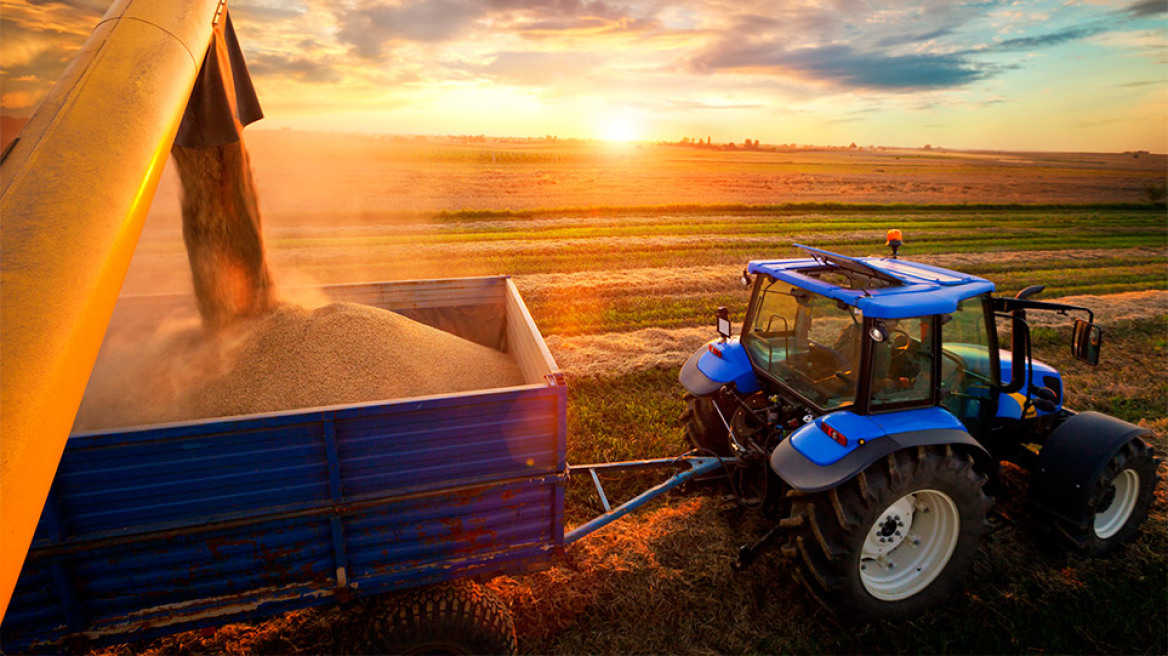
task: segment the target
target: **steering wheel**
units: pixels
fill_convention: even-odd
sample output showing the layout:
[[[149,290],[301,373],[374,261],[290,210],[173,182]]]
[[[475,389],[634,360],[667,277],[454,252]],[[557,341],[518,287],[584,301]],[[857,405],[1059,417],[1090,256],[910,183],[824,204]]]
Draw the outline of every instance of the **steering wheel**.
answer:
[[[889,356],[893,359],[902,357],[907,353],[912,342],[908,333],[900,329],[894,329],[889,332],[891,355]]]

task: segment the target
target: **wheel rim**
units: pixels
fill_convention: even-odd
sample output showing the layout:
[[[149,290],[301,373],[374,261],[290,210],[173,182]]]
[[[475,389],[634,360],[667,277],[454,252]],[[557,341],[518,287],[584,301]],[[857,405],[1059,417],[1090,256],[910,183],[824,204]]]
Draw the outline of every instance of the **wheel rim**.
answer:
[[[912,597],[928,587],[942,572],[954,553],[960,533],[960,515],[954,501],[945,493],[935,490],[921,490],[902,497],[885,509],[868,529],[861,553],[860,566],[860,579],[866,590],[875,598],[886,601],[898,601]]]
[[[1138,473],[1132,469],[1124,469],[1112,482],[1105,496],[1109,503],[1104,503],[1102,508],[1096,512],[1093,526],[1095,534],[1101,539],[1107,539],[1118,533],[1131,517],[1136,505],[1140,484]]]

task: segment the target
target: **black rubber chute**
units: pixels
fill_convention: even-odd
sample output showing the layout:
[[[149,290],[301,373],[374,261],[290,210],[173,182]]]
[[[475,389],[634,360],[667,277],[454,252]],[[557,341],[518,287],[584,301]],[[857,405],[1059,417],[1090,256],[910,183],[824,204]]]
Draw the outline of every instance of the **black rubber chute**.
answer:
[[[263,113],[229,15],[225,11],[224,19],[217,24],[190,97],[174,142],[178,146],[189,148],[209,148],[239,141],[244,127],[263,118]]]

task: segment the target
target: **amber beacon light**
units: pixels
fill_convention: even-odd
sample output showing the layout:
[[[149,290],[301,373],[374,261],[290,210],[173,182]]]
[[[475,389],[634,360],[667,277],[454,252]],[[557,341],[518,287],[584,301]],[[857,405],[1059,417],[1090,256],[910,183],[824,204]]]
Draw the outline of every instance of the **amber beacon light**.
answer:
[[[891,247],[892,255],[893,259],[897,257],[898,249],[903,243],[902,231],[898,229],[891,229],[887,231],[886,244]]]

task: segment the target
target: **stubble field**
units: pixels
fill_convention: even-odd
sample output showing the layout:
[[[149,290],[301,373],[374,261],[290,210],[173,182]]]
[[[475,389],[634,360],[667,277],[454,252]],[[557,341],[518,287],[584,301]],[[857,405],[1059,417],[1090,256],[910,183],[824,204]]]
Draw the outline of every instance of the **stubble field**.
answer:
[[[648,145],[612,150],[593,144],[464,145],[249,132],[273,274],[289,297],[300,284],[511,274],[569,382],[569,462],[672,456],[683,451],[677,369],[690,353],[713,335],[712,310],[725,304],[738,324],[748,298],[735,279],[747,260],[793,256],[793,241],[856,255],[880,253],[886,228],[905,232],[903,256],[984,276],[1008,294],[1031,284],[1047,284],[1043,299],[1065,298],[1094,308],[1107,332],[1102,364],[1091,370],[1066,355],[1069,330],[1059,323],[1040,329],[1036,354],[1065,372],[1070,406],[1107,412],[1151,428],[1159,457],[1167,454],[1168,230],[1164,208],[1144,203],[1145,186],[1164,181],[1164,156],[959,153],[916,150],[735,153]],[[671,498],[580,542],[550,571],[490,581],[515,612],[520,651],[531,653],[1163,653],[1168,646],[1168,489],[1162,480],[1143,538],[1104,560],[1081,560],[1052,549],[1040,538],[1023,503],[1027,475],[1011,468],[1004,477],[1014,498],[999,499],[966,590],[951,603],[909,623],[842,630],[810,601],[777,558],[766,557],[744,574],[729,570],[736,548],[766,529],[756,518],[724,503],[715,491]],[[360,606],[298,612],[274,620],[113,648],[105,653],[329,653],[361,651],[353,636],[363,618]],[[165,177],[122,293],[176,292],[190,289],[172,178]],[[598,511],[584,484],[569,489],[568,521],[578,523]],[[616,487],[629,491],[646,482],[643,477]]]

